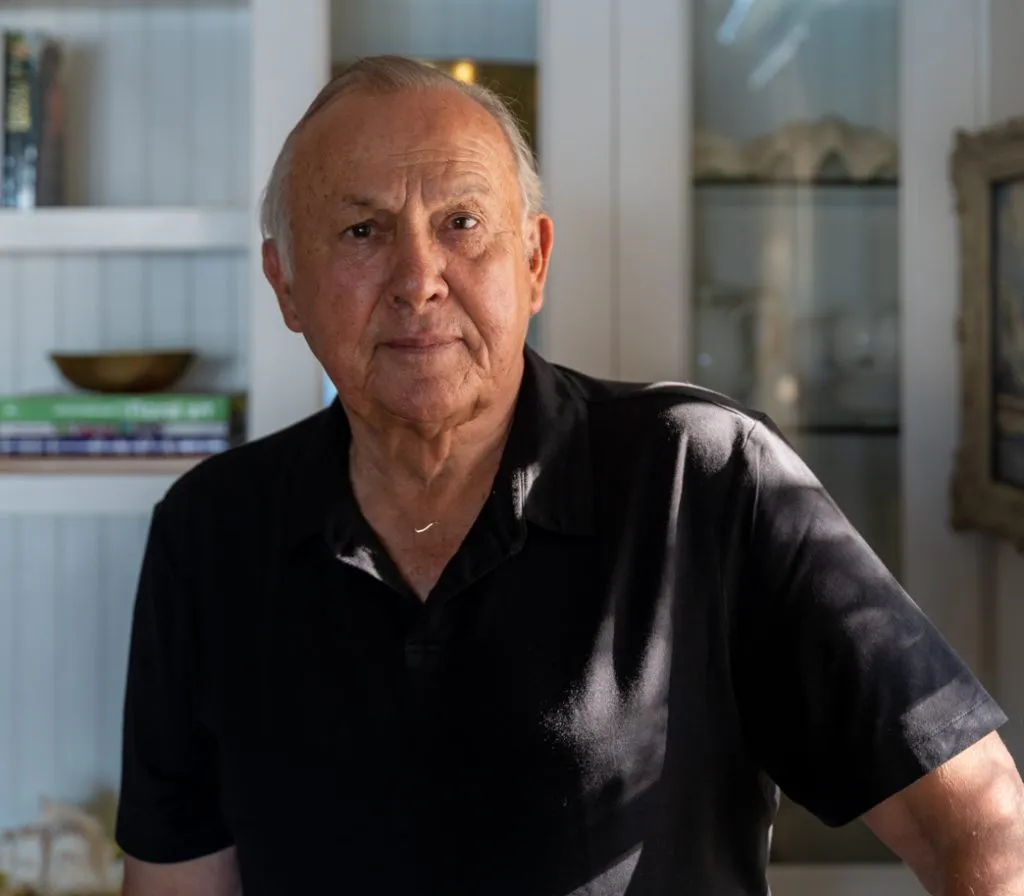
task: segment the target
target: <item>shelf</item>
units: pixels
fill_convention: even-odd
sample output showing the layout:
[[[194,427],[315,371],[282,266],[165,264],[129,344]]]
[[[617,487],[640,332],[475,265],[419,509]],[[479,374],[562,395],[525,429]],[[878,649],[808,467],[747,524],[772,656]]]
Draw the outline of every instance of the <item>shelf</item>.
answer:
[[[147,514],[177,478],[199,462],[203,458],[106,458],[84,459],[46,458],[0,458],[0,515],[70,515]]]
[[[4,0],[4,9],[32,10],[73,9],[99,10],[106,9],[139,9],[147,11],[154,9],[195,9],[197,5],[196,0]],[[234,8],[246,7],[250,0],[202,0],[202,9]]]
[[[898,437],[900,433],[900,428],[898,424],[801,424],[790,427],[792,432],[800,436],[873,437]]]
[[[33,210],[0,209],[0,253],[26,253],[243,250],[248,248],[252,235],[248,212],[235,210],[176,208],[49,208]]]
[[[859,190],[898,189],[900,183],[895,180],[882,180],[862,181],[821,179],[812,181],[784,180],[764,180],[752,178],[700,178],[693,181],[694,189],[715,187],[771,189],[769,188],[801,189],[838,189]]]

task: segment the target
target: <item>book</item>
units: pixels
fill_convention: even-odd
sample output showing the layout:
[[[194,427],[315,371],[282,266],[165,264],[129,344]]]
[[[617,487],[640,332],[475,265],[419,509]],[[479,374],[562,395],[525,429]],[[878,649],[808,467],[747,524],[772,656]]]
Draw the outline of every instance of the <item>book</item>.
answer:
[[[203,456],[224,451],[231,447],[232,441],[226,438],[22,438],[0,437],[0,457],[160,457],[176,457]]]
[[[64,98],[61,77],[63,50],[59,42],[41,31],[8,31],[3,34],[4,51],[2,188],[2,206],[24,209],[64,204]]]
[[[0,397],[0,424],[10,423],[81,424],[194,424],[224,423],[237,425],[244,412],[244,398],[236,395],[167,393],[138,395],[99,395],[91,393],[56,395],[21,395]]]
[[[223,451],[244,439],[244,395],[192,394],[98,395],[94,393],[71,393],[67,394],[0,397],[0,456],[180,456],[203,455]]]

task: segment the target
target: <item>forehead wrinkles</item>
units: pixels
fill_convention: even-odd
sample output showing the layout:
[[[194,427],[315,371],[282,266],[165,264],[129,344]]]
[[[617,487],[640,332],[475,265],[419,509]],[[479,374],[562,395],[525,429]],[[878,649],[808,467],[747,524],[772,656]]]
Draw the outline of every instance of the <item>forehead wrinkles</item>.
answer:
[[[420,189],[433,194],[443,192],[451,180],[475,181],[512,207],[518,207],[522,199],[515,156],[499,126],[489,119],[450,121],[443,110],[433,118],[422,108],[412,113],[408,128],[395,126],[395,120],[371,120],[363,127],[347,128],[338,126],[342,119],[328,117],[311,121],[305,133],[300,136],[293,161],[293,174],[298,176],[292,186],[314,194],[303,198],[310,200],[341,194],[371,193],[379,190],[408,192],[413,178],[421,182]],[[400,188],[396,180],[405,182]]]

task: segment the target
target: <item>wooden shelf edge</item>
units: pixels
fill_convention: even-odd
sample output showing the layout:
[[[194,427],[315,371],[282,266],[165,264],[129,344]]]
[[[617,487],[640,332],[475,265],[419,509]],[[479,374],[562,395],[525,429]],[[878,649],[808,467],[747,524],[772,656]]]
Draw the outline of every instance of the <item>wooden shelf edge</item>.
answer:
[[[101,475],[105,476],[160,475],[182,475],[203,460],[203,456],[178,458],[118,457],[78,458],[54,457],[0,457],[0,476],[9,475],[67,475],[80,476]]]

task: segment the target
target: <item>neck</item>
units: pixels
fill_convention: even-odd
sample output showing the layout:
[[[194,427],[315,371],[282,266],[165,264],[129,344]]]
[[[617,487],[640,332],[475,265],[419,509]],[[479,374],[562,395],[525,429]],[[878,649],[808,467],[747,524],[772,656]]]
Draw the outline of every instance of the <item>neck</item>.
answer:
[[[511,427],[518,387],[508,397],[495,403],[461,423],[435,428],[395,421],[382,424],[353,416],[351,420],[352,440],[350,463],[352,479],[358,493],[371,494],[398,507],[413,505],[418,508],[442,507],[463,494],[468,487],[485,479],[488,486],[496,473]]]

